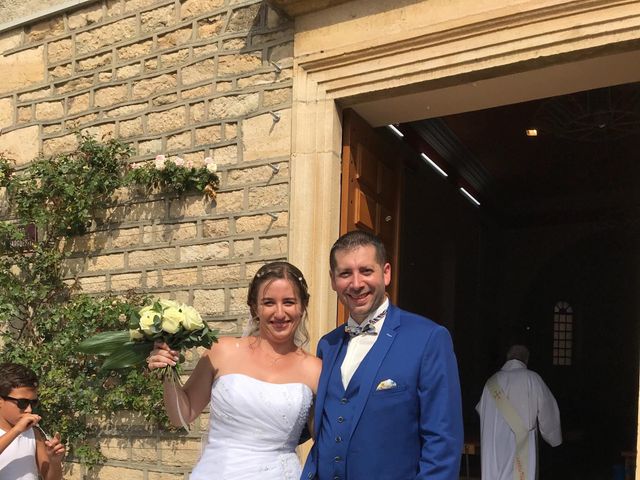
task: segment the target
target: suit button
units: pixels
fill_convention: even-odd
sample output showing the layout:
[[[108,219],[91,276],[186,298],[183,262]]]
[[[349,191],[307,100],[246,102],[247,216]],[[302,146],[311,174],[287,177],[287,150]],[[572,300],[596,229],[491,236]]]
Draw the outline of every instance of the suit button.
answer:
[[[337,419],[338,423],[343,423],[344,421],[344,417],[340,416]]]
[[[333,480],[340,480],[340,477],[337,475],[333,477]]]
[[[341,436],[336,436],[335,439],[336,443],[340,443],[342,440]]]
[[[339,462],[341,461],[341,457],[340,456],[336,456],[335,458],[334,456],[334,460],[335,462]]]
[[[346,404],[348,401],[349,400],[345,397],[343,397],[342,399],[341,397],[340,403],[342,404]]]

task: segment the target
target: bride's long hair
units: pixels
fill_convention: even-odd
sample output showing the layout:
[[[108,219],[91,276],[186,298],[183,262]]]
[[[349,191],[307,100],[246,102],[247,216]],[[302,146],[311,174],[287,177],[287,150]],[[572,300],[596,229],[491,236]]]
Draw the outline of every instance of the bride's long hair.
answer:
[[[258,302],[258,295],[262,285],[280,279],[288,280],[292,285],[300,300],[303,311],[301,320],[294,334],[294,342],[296,346],[303,347],[309,342],[309,336],[306,324],[308,316],[307,310],[310,297],[306,281],[301,271],[295,266],[285,261],[277,261],[266,264],[260,268],[253,278],[249,286],[247,298],[247,305],[249,306],[251,317],[243,332],[243,336],[257,336],[259,332],[259,324],[257,312]]]

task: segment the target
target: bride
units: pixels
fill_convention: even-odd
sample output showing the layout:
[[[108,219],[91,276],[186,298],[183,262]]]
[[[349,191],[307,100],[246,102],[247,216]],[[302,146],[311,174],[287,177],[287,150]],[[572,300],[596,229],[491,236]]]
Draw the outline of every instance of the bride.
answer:
[[[247,302],[252,316],[252,327],[249,336],[241,338],[224,337],[202,356],[183,388],[174,388],[173,384],[164,383],[165,408],[172,423],[179,427],[183,421],[191,423],[210,402],[210,419],[208,442],[189,480],[253,480],[257,478],[267,480],[300,479],[301,469],[295,450],[302,430],[308,418],[320,375],[322,361],[300,348],[308,340],[305,325],[309,295],[306,282],[301,272],[294,266],[286,262],[272,262],[260,268],[249,286]],[[157,344],[147,359],[150,370],[175,365],[178,359],[178,352],[170,350],[166,344]]]

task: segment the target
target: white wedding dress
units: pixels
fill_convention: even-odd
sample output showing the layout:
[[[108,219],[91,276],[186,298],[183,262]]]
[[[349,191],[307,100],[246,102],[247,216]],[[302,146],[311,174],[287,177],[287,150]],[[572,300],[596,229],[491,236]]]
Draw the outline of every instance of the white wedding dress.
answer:
[[[191,474],[190,480],[300,480],[301,466],[295,451],[299,437],[309,415],[313,394],[307,385],[300,383],[277,384],[265,382],[243,374],[226,374],[216,379],[212,386],[208,441],[197,464]]]

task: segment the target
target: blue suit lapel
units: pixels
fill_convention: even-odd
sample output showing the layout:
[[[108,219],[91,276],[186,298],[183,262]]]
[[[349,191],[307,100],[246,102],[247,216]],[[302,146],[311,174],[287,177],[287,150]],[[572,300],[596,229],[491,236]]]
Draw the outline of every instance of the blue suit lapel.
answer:
[[[344,330],[345,325],[341,325],[336,331],[336,338],[327,342],[327,347],[324,348],[322,354],[322,365],[321,374],[319,379],[314,416],[314,429],[317,433],[320,428],[325,399],[329,381],[337,359],[342,347],[346,342],[346,334]]]
[[[369,398],[375,378],[379,369],[396,337],[396,331],[400,324],[398,310],[390,304],[389,309],[382,328],[375,343],[365,358],[367,362],[366,370],[362,371],[360,386],[360,390],[355,400],[356,401],[353,421],[349,439],[357,426],[365,406]]]

